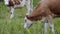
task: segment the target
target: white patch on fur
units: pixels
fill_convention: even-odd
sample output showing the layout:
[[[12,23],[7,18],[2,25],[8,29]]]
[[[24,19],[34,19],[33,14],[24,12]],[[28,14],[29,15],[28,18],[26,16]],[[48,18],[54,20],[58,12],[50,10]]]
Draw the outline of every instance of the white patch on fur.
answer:
[[[25,7],[24,6],[26,2],[26,0],[23,0],[21,3],[21,7]]]
[[[11,14],[10,18],[11,20],[14,16],[14,14]]]
[[[26,6],[26,0],[23,0],[19,2],[22,3],[18,5],[14,5],[14,8],[19,7],[24,7],[25,4]]]
[[[52,26],[52,32],[54,32],[54,25],[52,23],[51,28]]]
[[[31,21],[25,17],[25,20],[24,29],[28,29],[28,27],[34,22]]]
[[[44,27],[45,25],[44,29],[45,29],[44,33],[46,34],[48,31],[48,23],[45,23]]]
[[[14,9],[15,8],[11,7],[11,14],[10,18],[11,20],[14,16]]]
[[[43,16],[41,21],[45,21],[47,19],[44,17]]]
[[[54,29],[54,24],[49,23],[50,27],[51,27],[52,33],[54,33],[55,34]]]
[[[51,28],[53,34],[55,34],[54,29],[54,25],[52,21],[53,21],[52,15],[51,17],[49,14],[49,21],[48,19],[49,23],[49,24]]]
[[[4,0],[6,6],[7,5],[9,4],[9,0]]]

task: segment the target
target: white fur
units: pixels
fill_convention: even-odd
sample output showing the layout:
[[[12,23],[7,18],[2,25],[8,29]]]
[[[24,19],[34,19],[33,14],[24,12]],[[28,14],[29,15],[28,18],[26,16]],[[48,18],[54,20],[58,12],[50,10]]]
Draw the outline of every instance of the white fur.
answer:
[[[46,17],[42,17],[41,21],[44,22],[46,21]]]
[[[26,2],[26,0],[24,0],[22,1],[20,6],[23,7],[24,7],[24,6]]]
[[[54,25],[52,21],[53,21],[52,18],[53,20],[52,16],[49,16],[49,21],[48,19],[49,23],[49,24],[51,28],[53,34],[55,34],[54,29]]]
[[[28,29],[28,27],[34,22],[31,21],[25,17],[25,20],[24,29]]]
[[[48,30],[48,24],[51,28],[52,34],[55,34],[54,29],[54,25],[52,21],[54,21],[51,19],[53,19],[51,15],[47,16],[49,17],[42,17],[42,20],[41,21],[45,23],[44,28],[45,32],[44,30],[44,34],[47,34]]]
[[[11,14],[10,18],[11,20],[14,16],[14,8],[12,7],[10,7],[11,11]]]
[[[45,23],[44,27],[45,25],[44,29],[44,31],[45,29],[44,34],[47,34],[48,30],[48,23]]]
[[[52,27],[52,32],[54,32],[54,24],[50,24],[51,29]]]
[[[4,0],[6,6],[7,4],[8,6],[9,0]]]

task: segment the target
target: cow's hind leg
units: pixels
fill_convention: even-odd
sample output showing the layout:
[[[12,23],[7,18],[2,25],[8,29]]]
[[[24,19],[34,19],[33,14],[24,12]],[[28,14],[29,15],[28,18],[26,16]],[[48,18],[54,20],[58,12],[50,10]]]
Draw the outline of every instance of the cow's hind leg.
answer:
[[[24,7],[26,0],[22,0],[21,5],[20,3],[20,7]]]
[[[50,16],[46,17],[44,21],[45,24],[44,27],[45,25],[44,30],[45,28],[44,34],[47,34],[48,30],[48,25],[50,25],[52,32],[52,34],[55,34],[54,29],[54,25],[52,21],[52,16],[48,15]]]
[[[30,0],[27,0],[26,3],[27,11],[27,15],[29,15],[30,14],[32,10],[30,2]]]
[[[52,29],[52,34],[55,34],[54,29],[54,24],[51,24],[50,22],[51,31]]]
[[[53,17],[52,19],[52,16],[49,16],[49,20],[48,21],[52,31],[52,34],[55,34],[54,29],[54,25],[52,21]]]
[[[12,19],[14,16],[14,8],[12,7],[10,7],[11,13],[10,19]]]

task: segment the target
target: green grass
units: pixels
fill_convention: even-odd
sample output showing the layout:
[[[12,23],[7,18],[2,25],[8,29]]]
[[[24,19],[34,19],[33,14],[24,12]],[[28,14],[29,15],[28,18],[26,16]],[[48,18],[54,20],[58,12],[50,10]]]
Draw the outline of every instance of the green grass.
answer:
[[[42,23],[39,21],[35,22],[28,30],[26,30],[23,28],[24,22],[24,18],[27,11],[26,12],[26,7],[25,7],[21,9],[16,9],[15,12],[15,17],[13,19],[9,19],[10,15],[10,13],[7,8],[4,4],[5,3],[0,2],[0,34],[44,34],[44,27],[43,23]],[[53,20],[55,27],[55,34],[60,34],[60,18],[57,18]],[[36,5],[39,0],[34,0],[34,6],[36,6]],[[49,28],[48,34],[51,34],[51,30]]]

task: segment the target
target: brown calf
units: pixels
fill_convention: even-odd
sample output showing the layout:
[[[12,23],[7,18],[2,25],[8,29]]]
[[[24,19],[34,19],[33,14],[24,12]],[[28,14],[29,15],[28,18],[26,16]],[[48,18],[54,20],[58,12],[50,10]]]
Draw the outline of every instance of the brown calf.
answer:
[[[44,22],[45,23],[44,27],[45,25],[45,34],[46,34],[48,25],[49,24],[52,29],[52,33],[55,34],[54,31],[54,24],[52,23],[52,19],[55,15],[58,16],[56,15],[60,16],[60,0],[41,0],[41,1],[32,12],[32,13],[26,16],[25,18],[25,22],[26,22],[24,26],[24,28],[26,28],[27,29],[32,23],[34,21],[40,20]]]

